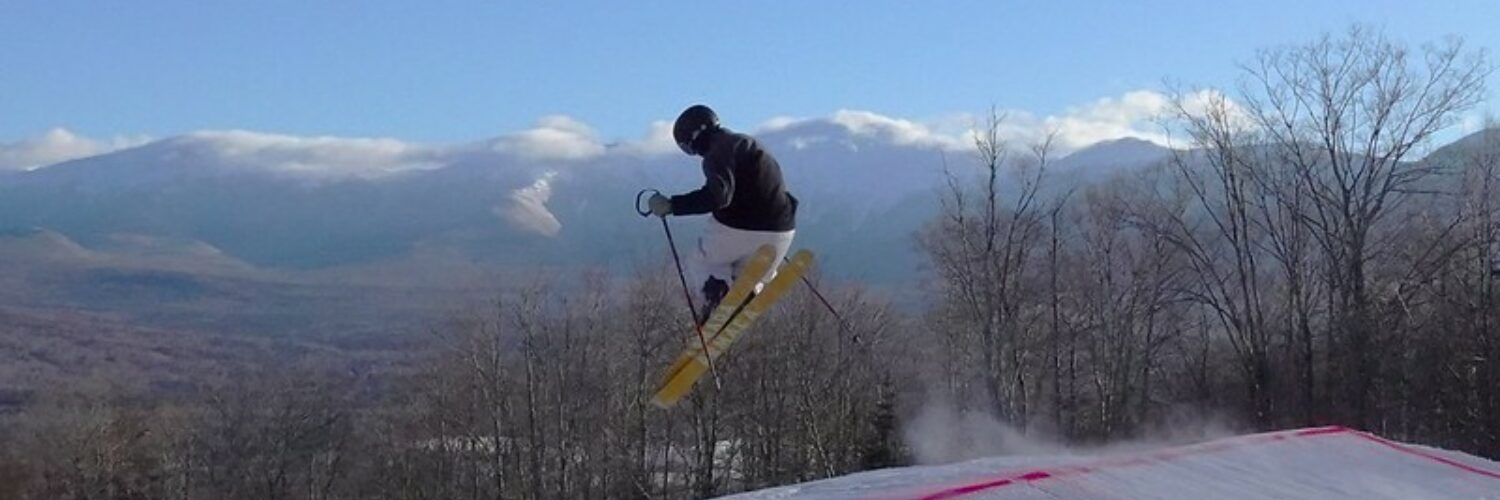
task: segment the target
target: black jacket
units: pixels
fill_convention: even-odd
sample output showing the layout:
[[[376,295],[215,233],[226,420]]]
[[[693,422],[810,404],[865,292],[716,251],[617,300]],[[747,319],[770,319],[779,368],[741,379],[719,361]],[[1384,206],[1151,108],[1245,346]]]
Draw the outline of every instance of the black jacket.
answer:
[[[705,185],[697,190],[671,198],[673,215],[692,215],[712,212],[716,221],[733,228],[756,231],[789,231],[795,229],[795,215],[798,203],[796,198],[786,191],[778,162],[753,137],[720,129],[707,138],[702,166],[706,179]]]

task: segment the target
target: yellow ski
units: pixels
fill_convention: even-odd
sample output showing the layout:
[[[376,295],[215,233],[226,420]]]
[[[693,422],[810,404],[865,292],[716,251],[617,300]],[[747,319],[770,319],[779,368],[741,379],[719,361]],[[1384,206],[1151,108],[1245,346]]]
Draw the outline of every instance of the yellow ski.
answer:
[[[695,379],[710,367],[709,359],[703,355],[703,348],[707,338],[722,330],[739,305],[743,303],[754,290],[759,281],[774,264],[775,250],[771,245],[761,245],[746,262],[740,271],[740,276],[736,279],[719,304],[710,314],[709,318],[698,328],[705,337],[704,343],[695,337],[691,339],[684,351],[667,371],[663,381],[669,380],[678,374],[696,370]],[[667,407],[671,404],[664,405],[658,402],[658,406]]]
[[[711,335],[708,339],[709,352],[705,353],[696,342],[691,344],[667,373],[662,384],[653,398],[653,404],[665,409],[674,406],[692,387],[708,368],[710,359],[717,359],[760,316],[795,284],[812,264],[813,254],[805,249],[796,253],[787,264],[781,266],[776,276],[735,315],[734,310],[749,294],[755,285],[754,279],[737,281],[705,325],[704,333]],[[761,276],[765,272],[753,273],[748,263],[742,276]]]
[[[716,308],[712,312],[702,326],[703,333],[710,338],[722,330],[734,314],[735,310],[749,298],[761,280],[775,264],[776,250],[770,245],[761,245],[740,268],[739,274]],[[693,341],[684,355],[702,355],[702,344]]]

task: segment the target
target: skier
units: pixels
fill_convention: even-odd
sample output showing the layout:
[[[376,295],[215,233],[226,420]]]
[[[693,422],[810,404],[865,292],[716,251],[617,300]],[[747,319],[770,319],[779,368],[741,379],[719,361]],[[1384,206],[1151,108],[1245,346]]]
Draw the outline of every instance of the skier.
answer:
[[[798,202],[786,189],[779,164],[755,138],[721,127],[715,111],[699,103],[684,110],[674,123],[673,136],[678,146],[686,155],[703,157],[702,169],[706,179],[702,188],[683,194],[669,197],[657,193],[647,201],[651,213],[660,217],[713,213],[698,244],[694,277],[704,280],[700,291],[706,304],[698,320],[700,325],[723,298],[744,262],[760,246],[770,244],[776,251],[775,262],[780,262],[787,253],[795,234],[795,218]],[[775,265],[765,275],[758,278],[758,288],[775,276]]]

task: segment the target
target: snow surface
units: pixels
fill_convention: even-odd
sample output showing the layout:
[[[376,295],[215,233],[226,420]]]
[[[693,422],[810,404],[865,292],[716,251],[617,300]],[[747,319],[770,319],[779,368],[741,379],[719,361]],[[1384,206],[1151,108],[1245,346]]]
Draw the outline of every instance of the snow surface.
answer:
[[[1406,499],[1500,499],[1500,463],[1461,453],[1399,443],[1338,426],[1234,437],[1201,444],[1140,453],[1100,456],[1022,457],[991,458],[946,465],[886,469],[731,496],[737,500],[874,498],[879,499],[1038,499],[1061,500],[1090,499]]]

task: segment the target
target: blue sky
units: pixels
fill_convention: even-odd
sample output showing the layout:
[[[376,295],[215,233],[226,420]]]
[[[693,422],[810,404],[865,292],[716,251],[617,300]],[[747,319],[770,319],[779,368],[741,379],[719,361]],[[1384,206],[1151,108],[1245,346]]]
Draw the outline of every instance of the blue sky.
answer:
[[[687,104],[700,101],[714,105],[730,124],[748,128],[776,116],[823,116],[847,108],[921,121],[997,106],[1048,115],[1137,89],[1159,88],[1164,78],[1209,85],[1233,84],[1236,61],[1249,59],[1257,48],[1304,41],[1358,22],[1380,28],[1393,38],[1412,44],[1460,34],[1474,47],[1500,48],[1500,1],[1210,1],[650,2],[146,1],[0,0],[0,143],[36,136],[58,126],[85,136],[167,136],[200,129],[245,129],[300,135],[374,136],[447,143],[476,140],[530,127],[542,116],[562,114],[587,123],[605,140],[641,138],[651,121],[669,119]]]

